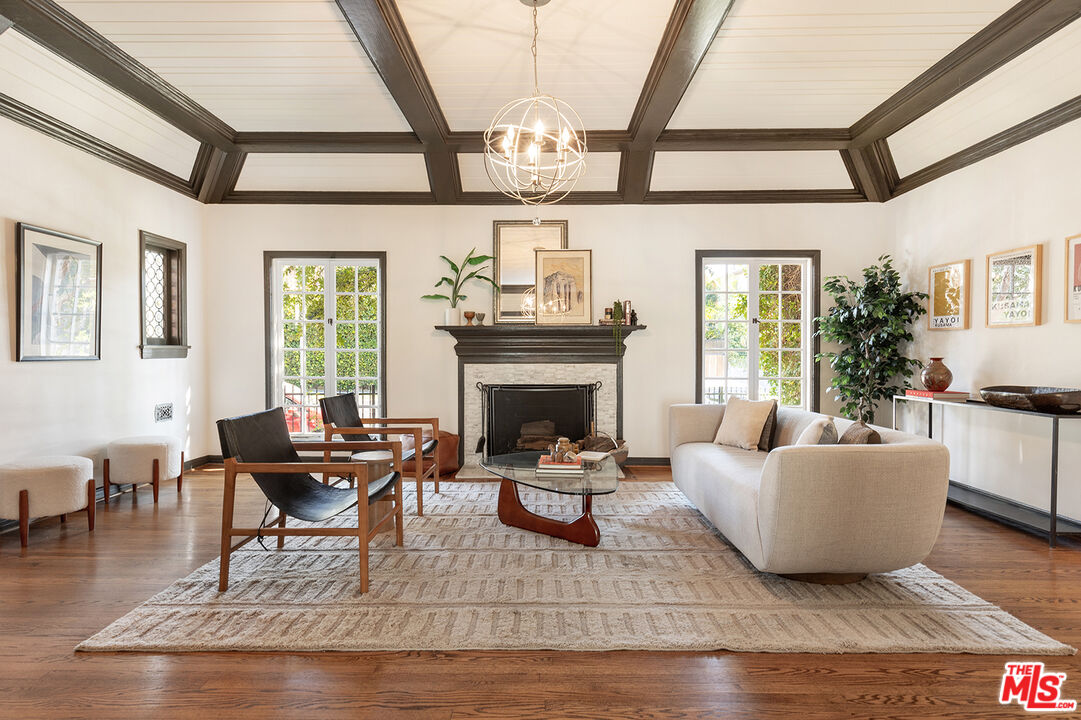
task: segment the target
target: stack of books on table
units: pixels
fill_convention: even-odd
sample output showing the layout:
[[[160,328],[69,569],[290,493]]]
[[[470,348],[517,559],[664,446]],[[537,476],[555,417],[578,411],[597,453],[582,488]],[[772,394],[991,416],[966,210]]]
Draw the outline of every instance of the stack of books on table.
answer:
[[[543,455],[538,460],[537,471],[537,475],[567,476],[580,476],[585,475],[581,458],[576,459],[574,462],[558,462],[552,461],[550,456]]]
[[[945,391],[937,392],[925,390],[911,389],[906,389],[905,393],[906,397],[910,397],[957,402],[965,402],[970,399],[970,393],[963,391]]]

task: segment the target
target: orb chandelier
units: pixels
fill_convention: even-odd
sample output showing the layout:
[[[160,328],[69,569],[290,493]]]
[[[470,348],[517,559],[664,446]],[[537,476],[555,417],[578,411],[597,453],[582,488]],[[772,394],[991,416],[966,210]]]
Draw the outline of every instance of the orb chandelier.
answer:
[[[511,101],[501,108],[484,134],[485,152],[485,168],[489,178],[499,191],[528,205],[552,204],[564,198],[572,189],[584,171],[587,148],[585,131],[580,117],[566,102],[540,92],[537,66],[538,8],[550,0],[519,0],[524,4],[532,7],[533,39],[531,47],[534,83],[532,96]]]

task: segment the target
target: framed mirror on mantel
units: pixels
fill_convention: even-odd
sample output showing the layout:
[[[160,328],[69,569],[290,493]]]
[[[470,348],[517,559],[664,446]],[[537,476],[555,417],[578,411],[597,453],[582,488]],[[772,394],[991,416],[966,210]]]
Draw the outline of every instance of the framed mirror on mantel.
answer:
[[[493,296],[493,319],[496,324],[534,323],[534,317],[523,310],[523,301],[536,287],[536,268],[535,251],[540,250],[559,250],[568,248],[568,221],[543,221],[539,225],[529,220],[519,221],[493,221],[493,232],[494,280],[499,289]]]

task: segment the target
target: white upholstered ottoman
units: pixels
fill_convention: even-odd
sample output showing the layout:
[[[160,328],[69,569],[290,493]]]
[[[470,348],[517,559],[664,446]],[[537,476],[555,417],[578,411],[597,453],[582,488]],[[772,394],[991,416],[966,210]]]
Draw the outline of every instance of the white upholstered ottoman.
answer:
[[[154,503],[158,502],[160,481],[176,478],[177,492],[181,493],[184,458],[180,439],[172,436],[141,436],[120,439],[109,443],[103,469],[106,507],[110,496],[110,485],[132,484],[133,499],[138,484],[152,484]]]
[[[19,519],[21,546],[27,547],[29,522],[32,517],[50,517],[58,515],[64,523],[67,513],[87,510],[89,531],[93,531],[95,516],[95,485],[93,477],[93,462],[88,458],[72,456],[48,456],[0,465],[0,519]]]

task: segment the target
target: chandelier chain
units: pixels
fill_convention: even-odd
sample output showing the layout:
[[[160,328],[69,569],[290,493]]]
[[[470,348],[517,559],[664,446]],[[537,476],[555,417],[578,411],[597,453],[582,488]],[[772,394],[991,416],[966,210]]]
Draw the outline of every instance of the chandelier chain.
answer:
[[[532,14],[533,30],[533,35],[531,48],[533,64],[534,84],[534,96],[539,95],[539,81],[537,52],[539,30],[538,29],[538,10],[537,3],[534,1]]]

